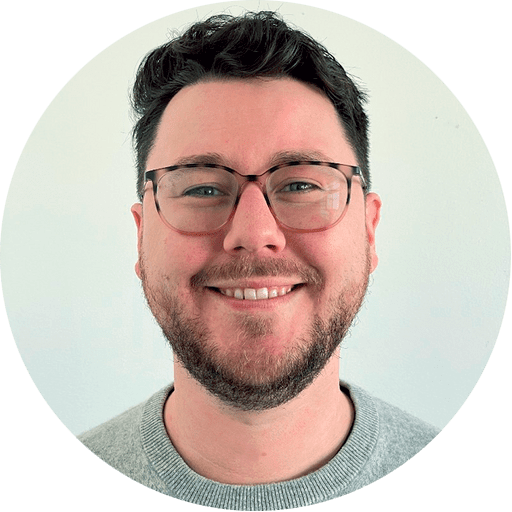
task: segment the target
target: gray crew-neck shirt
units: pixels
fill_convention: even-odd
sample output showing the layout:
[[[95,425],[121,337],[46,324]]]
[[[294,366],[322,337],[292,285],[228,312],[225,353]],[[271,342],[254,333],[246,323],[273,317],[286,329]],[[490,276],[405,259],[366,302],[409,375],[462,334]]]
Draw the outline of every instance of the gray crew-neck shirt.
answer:
[[[79,436],[80,440],[92,451],[111,466],[143,485],[176,498],[200,505],[235,510],[271,510],[291,508],[315,504],[347,494],[367,485],[392,471],[412,457],[434,438],[438,432],[434,427],[379,399],[372,397],[363,390],[353,385],[341,383],[341,388],[351,399],[355,408],[355,420],[348,438],[337,454],[323,467],[303,477],[283,482],[261,485],[231,485],[219,483],[200,476],[189,467],[176,451],[167,434],[163,419],[163,406],[173,387],[169,386],[156,393],[147,401],[130,409],[109,421]]]

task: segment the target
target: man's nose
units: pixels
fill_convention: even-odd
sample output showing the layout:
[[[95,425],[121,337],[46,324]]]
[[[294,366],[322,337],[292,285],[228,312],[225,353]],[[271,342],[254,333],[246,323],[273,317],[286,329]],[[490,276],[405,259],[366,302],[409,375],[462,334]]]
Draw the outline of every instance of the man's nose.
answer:
[[[271,212],[260,187],[254,183],[249,183],[242,192],[234,215],[227,228],[227,232],[224,241],[224,250],[231,254],[239,254],[244,252],[264,255],[265,252],[274,253],[282,251],[287,243],[284,235]]]

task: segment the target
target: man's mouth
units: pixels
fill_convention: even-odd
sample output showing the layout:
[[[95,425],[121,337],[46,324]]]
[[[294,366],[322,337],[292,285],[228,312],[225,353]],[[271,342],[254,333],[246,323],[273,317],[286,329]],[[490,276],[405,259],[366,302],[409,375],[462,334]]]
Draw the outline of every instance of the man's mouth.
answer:
[[[284,296],[288,294],[302,284],[295,284],[297,285],[285,286],[279,286],[256,288],[241,288],[237,287],[231,288],[216,288],[212,287],[210,288],[228,297],[240,300],[266,300]]]

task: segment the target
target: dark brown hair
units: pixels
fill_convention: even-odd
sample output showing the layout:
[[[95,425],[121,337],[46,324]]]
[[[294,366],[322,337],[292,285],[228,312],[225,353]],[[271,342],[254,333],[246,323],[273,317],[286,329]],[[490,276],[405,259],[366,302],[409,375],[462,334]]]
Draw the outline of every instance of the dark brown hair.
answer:
[[[333,56],[320,44],[302,31],[289,27],[276,13],[263,11],[240,16],[218,15],[194,24],[180,36],[153,50],[144,58],[138,69],[132,95],[132,105],[137,120],[133,130],[133,140],[137,164],[137,189],[140,200],[143,194],[145,166],[154,141],[162,114],[170,100],[184,87],[202,81],[213,79],[240,79],[264,77],[289,77],[315,86],[326,94],[336,109],[344,127],[349,142],[355,151],[358,162],[369,189],[370,181],[368,158],[369,147],[368,134],[368,120],[363,107],[366,97]]]

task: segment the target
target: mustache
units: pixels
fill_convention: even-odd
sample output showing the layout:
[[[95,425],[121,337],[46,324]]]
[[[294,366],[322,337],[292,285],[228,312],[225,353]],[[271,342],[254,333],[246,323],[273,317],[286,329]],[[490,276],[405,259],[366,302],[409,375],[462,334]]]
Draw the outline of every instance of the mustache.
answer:
[[[201,270],[191,278],[191,282],[192,286],[199,287],[205,286],[214,281],[241,279],[248,279],[254,277],[299,277],[301,281],[307,284],[318,286],[323,285],[323,280],[320,273],[317,269],[288,260],[267,258],[263,259],[255,259],[251,257],[242,257],[222,265],[215,265]]]

